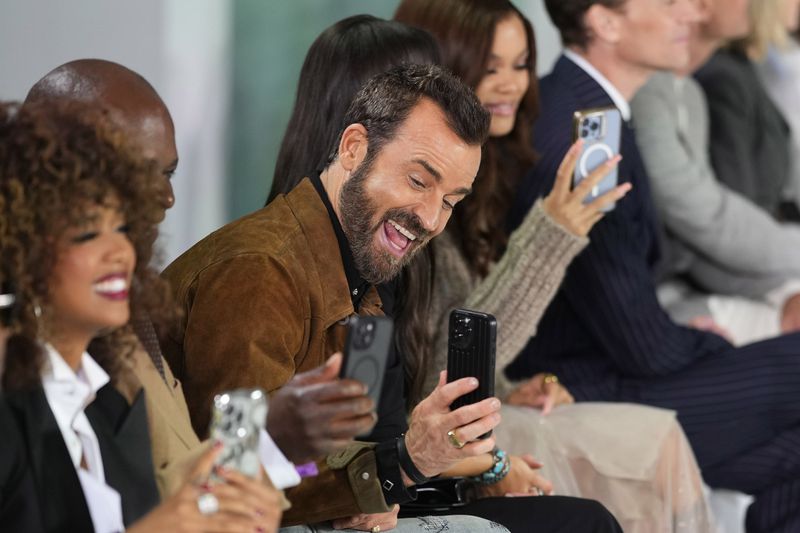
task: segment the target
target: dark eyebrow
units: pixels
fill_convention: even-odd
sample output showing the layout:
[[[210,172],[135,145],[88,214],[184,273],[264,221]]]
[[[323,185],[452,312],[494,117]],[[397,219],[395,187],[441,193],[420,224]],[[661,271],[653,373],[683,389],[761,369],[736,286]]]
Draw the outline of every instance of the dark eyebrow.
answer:
[[[413,162],[418,164],[424,167],[435,179],[438,184],[442,181],[442,176],[431,164],[426,161],[422,159],[414,159]]]
[[[431,165],[426,161],[422,159],[414,159],[413,162],[418,164],[424,167],[435,179],[437,183],[441,183],[442,177],[440,173]],[[472,188],[466,188],[462,187],[448,194],[449,195],[462,195],[466,196],[472,193]]]

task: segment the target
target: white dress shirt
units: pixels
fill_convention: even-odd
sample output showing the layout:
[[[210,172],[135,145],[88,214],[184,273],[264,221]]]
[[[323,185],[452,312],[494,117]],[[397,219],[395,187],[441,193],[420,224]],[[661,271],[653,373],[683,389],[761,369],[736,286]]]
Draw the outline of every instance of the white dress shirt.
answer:
[[[50,344],[45,344],[47,359],[42,370],[42,383],[47,401],[59,428],[80,481],[96,533],[110,533],[124,530],[120,494],[106,484],[100,446],[96,435],[84,411],[96,397],[97,391],[109,382],[109,376],[87,353],[83,353],[79,369],[76,373]]]
[[[564,56],[570,60],[583,70],[599,84],[604,89],[620,112],[623,120],[629,121],[631,117],[631,109],[629,103],[615,86],[598,70],[588,61],[583,57],[577,53],[567,48],[563,51]]]

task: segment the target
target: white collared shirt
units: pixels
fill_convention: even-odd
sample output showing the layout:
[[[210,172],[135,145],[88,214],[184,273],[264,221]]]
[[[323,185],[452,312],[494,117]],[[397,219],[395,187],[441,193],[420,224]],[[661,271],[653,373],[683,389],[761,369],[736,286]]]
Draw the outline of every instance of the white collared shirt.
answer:
[[[84,411],[95,400],[97,391],[110,381],[109,376],[87,353],[83,352],[79,369],[76,373],[50,344],[45,344],[47,359],[42,370],[42,383],[47,401],[56,421],[79,479],[96,532],[101,533],[124,531],[120,494],[106,484],[101,452],[97,437]],[[85,469],[81,466],[82,458],[85,462]]]
[[[85,459],[86,468],[97,480],[105,480],[99,445],[96,435],[83,410],[95,399],[97,391],[109,382],[109,376],[87,353],[83,353],[80,366],[76,373],[50,344],[46,344],[47,360],[42,372],[42,383],[49,406],[53,413],[70,455],[73,465],[77,470],[81,465],[81,458]]]
[[[629,121],[631,117],[631,110],[629,102],[623,96],[620,92],[610,81],[585,58],[574,51],[567,48],[563,52],[564,56],[570,60],[583,70],[599,84],[604,89],[620,112],[623,120]]]

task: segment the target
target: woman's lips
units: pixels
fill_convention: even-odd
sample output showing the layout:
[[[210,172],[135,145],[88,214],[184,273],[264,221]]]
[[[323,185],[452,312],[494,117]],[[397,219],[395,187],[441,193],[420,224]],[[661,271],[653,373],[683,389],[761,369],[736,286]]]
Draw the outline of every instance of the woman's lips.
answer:
[[[492,115],[499,116],[513,116],[516,112],[516,104],[508,103],[494,103],[490,104],[486,104],[485,107],[489,110]]]
[[[113,274],[104,277],[94,283],[92,287],[95,293],[102,297],[115,301],[128,299],[129,291],[129,283],[126,275],[120,274]]]

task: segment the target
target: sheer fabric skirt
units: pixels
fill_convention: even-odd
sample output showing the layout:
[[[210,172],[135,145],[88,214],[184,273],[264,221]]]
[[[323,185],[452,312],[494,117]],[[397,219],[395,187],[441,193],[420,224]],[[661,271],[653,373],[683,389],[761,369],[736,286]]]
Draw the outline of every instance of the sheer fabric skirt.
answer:
[[[714,531],[712,516],[704,493],[702,480],[694,455],[673,411],[631,404],[597,402],[558,406],[546,417],[537,409],[503,405],[503,420],[496,432],[498,446],[515,455],[530,454],[543,464],[541,474],[553,482],[555,494],[582,497],[597,500],[613,513],[626,533],[705,533]]]

